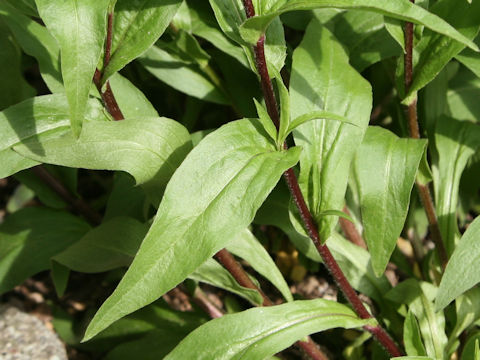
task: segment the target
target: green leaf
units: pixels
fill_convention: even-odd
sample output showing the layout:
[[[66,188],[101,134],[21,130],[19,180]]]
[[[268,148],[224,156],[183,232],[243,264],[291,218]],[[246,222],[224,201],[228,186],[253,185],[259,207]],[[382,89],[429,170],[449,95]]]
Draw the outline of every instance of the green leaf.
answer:
[[[372,259],[372,265],[376,275],[380,276],[385,270],[404,226],[410,202],[410,197],[419,165],[426,148],[426,140],[402,139],[385,129],[378,127],[369,127],[367,131],[363,142],[356,154],[353,171],[359,193],[364,232],[364,237],[367,243]]]
[[[443,240],[449,255],[453,253],[455,246],[459,237],[459,233],[456,214],[458,205],[458,198],[460,178],[469,158],[476,152],[480,145],[480,126],[467,122],[462,122],[449,117],[443,116],[437,120],[437,125],[435,131],[435,144],[438,155],[438,161],[434,163],[432,169],[434,181],[435,199],[438,221]]]
[[[144,117],[159,117],[158,113],[153,106],[141,91],[126,78],[117,73],[110,77],[109,81],[112,91],[114,94],[117,102],[125,118]]]
[[[175,25],[209,42],[218,49],[234,58],[244,66],[249,69],[250,67],[245,51],[226,36],[223,33],[220,29],[210,6],[207,2],[201,2],[194,0],[188,0],[188,7],[190,19],[189,25],[183,26],[174,20]]]
[[[70,270],[66,267],[53,260],[51,262],[51,275],[55,288],[56,293],[58,297],[62,297],[67,287],[70,273]]]
[[[280,74],[278,72],[275,76],[275,81],[279,93],[280,105],[280,120],[278,133],[277,138],[277,146],[283,146],[285,139],[288,135],[287,129],[289,128],[290,122],[290,96],[287,87],[286,87]]]
[[[424,282],[419,282],[411,278],[395,286],[396,287],[386,294],[386,298],[400,304],[404,303],[407,304],[412,313],[418,320],[420,329],[426,349],[427,355],[434,359],[443,359],[447,343],[447,338],[445,334],[445,318],[443,312],[435,312],[433,301],[437,293],[437,289],[434,285]]]
[[[480,250],[478,246],[478,238],[480,235],[480,219],[478,216],[466,230],[455,249],[448,263],[440,284],[438,296],[436,300],[436,309],[440,310],[447,306],[450,302],[480,282],[480,273],[479,268],[471,264],[476,264],[480,256]]]
[[[35,0],[6,0],[11,6],[15,7],[23,13],[28,16],[33,17],[38,17],[38,12],[36,7]]]
[[[365,326],[367,321],[361,320],[345,305],[322,299],[305,301],[297,301],[281,305],[264,308],[255,308],[235,314],[227,315],[209,322],[201,326],[184,339],[165,359],[231,359],[236,358],[263,359],[276,353],[288,347],[296,341],[301,339],[306,335],[337,327],[350,328]]]
[[[221,265],[213,259],[209,259],[198,267],[193,273],[188,276],[191,279],[224,289],[240,296],[246,299],[254,306],[259,306],[263,303],[263,299],[261,295],[258,291],[240,286],[233,276]]]
[[[385,276],[378,278],[374,275],[372,267],[370,254],[364,249],[359,247],[348,241],[335,232],[332,237],[328,240],[328,245],[338,263],[348,280],[355,289],[375,300],[377,303],[381,304],[385,293],[390,290],[391,286]],[[288,189],[285,184],[280,182],[259,210],[255,219],[255,223],[265,225],[272,225],[278,227],[284,232],[299,251],[309,258],[317,262],[321,262],[321,259],[315,246],[302,227],[297,217],[290,217],[289,211],[290,195]],[[296,222],[293,226],[291,220]]]
[[[222,30],[227,36],[242,46],[246,54],[252,70],[257,71],[254,60],[253,52],[251,46],[248,46],[242,38],[239,32],[239,27],[246,19],[246,14],[241,0],[209,0],[211,6],[215,14],[216,19]],[[272,19],[272,25],[267,31],[265,45],[265,56],[268,64],[272,66],[276,72],[280,72],[284,65],[286,56],[286,49],[284,33],[282,24],[279,19]]]
[[[301,115],[296,118],[289,124],[288,128],[285,133],[287,135],[299,126],[309,121],[314,120],[318,120],[320,119],[337,121],[352,125],[352,126],[359,127],[358,125],[352,122],[343,116],[336,114],[332,112],[321,110],[317,110],[310,113],[305,114]]]
[[[22,53],[13,39],[9,30],[0,16],[0,77],[2,80],[0,83],[0,92],[2,95],[0,98],[0,110],[10,106],[35,95],[36,91],[27,83],[23,76],[21,67]]]
[[[78,241],[54,257],[54,260],[62,264],[75,271],[86,273],[95,273],[108,271],[123,266],[128,266],[131,262],[148,230],[148,226],[128,217],[116,217],[91,230]]]
[[[170,53],[154,45],[144,54],[139,59],[140,63],[151,73],[160,80],[177,90],[185,93],[189,95],[203,100],[221,104],[229,104],[228,100],[222,92],[218,88],[197,65],[186,62],[176,55]]]
[[[77,139],[70,133],[64,133],[59,136],[52,136],[43,140],[33,137],[14,147],[15,151],[22,155],[37,161],[58,165],[71,167],[104,170],[121,170],[130,173],[145,190],[154,204],[158,204],[161,198],[165,186],[173,173],[191,148],[190,137],[185,128],[177,122],[166,118],[136,118],[119,121],[86,121],[81,136]]]
[[[450,356],[460,345],[459,339],[461,334],[474,323],[480,319],[480,309],[478,305],[480,302],[480,288],[474,287],[456,299],[455,303],[456,315],[456,321],[455,326],[451,332],[449,337],[449,341],[447,345],[447,355]]]
[[[5,2],[0,2],[0,16],[10,29],[19,45],[25,53],[33,57],[38,61],[41,75],[49,89],[53,93],[65,91],[62,80],[60,65],[60,49],[54,37],[50,34],[46,28],[27,16],[17,12],[15,9]]]
[[[423,25],[439,33],[450,37],[478,51],[477,45],[460,33],[453,27],[437,16],[428,12],[419,6],[413,4],[408,0],[397,0],[385,2],[380,2],[373,0],[343,0],[339,1],[327,0],[291,0],[277,7],[267,14],[249,19],[243,23],[240,29],[240,33],[243,39],[248,43],[255,44],[265,30],[274,19],[280,15],[289,11],[304,10],[310,10],[318,8],[364,9],[382,14],[390,17]]]
[[[328,210],[342,210],[350,165],[357,147],[360,145],[369,121],[372,102],[371,86],[348,63],[348,56],[333,35],[317,21],[313,20],[307,29],[303,41],[294,53],[290,86],[291,104],[291,116],[294,118],[317,111],[324,111],[337,114],[336,118],[344,118],[356,126],[337,121],[320,120],[308,121],[296,128],[293,133],[296,144],[303,147],[300,163],[300,186],[309,208],[318,224],[322,243],[328,239],[337,221],[337,217],[320,217],[321,212]]]
[[[416,97],[417,92],[424,87],[437,76],[440,72],[450,61],[454,57],[464,49],[466,44],[434,32],[428,31],[423,36],[421,42],[418,46],[420,53],[418,61],[414,66],[414,75],[412,84],[403,103],[410,104]],[[467,39],[474,40],[480,29],[480,20],[477,15],[480,11],[480,4],[478,1],[471,4],[448,0],[443,0],[435,4],[430,10],[453,25]]]
[[[274,285],[282,294],[286,301],[294,301],[288,285],[277,267],[267,251],[249,230],[245,230],[226,246],[227,250],[245,260],[249,263],[251,267]]]
[[[168,185],[154,222],[130,268],[115,291],[102,306],[86,331],[85,340],[89,339],[123,316],[153,301],[182,281],[199,266],[227,244],[250,224],[257,210],[278,181],[282,173],[298,161],[300,149],[292,148],[288,151],[275,151],[275,145],[264,131],[262,123],[256,119],[244,119],[227,124],[207,136],[195,147],[175,173]]]
[[[0,260],[0,294],[8,291],[29,277],[39,272],[50,268],[50,258],[81,238],[89,229],[89,225],[79,218],[64,212],[41,208],[29,207],[21,210],[7,217],[0,227],[0,252],[2,256]]]
[[[163,33],[173,18],[183,0],[142,0],[133,2],[130,0],[117,0],[115,5],[114,24],[111,54],[111,59],[104,71],[102,81],[105,82],[115,73],[120,70],[130,62],[141,55],[153,45]]]
[[[480,345],[479,347],[480,334],[476,333],[476,334],[470,337],[466,343],[464,348],[462,352],[461,360],[480,360]]]
[[[382,15],[363,10],[351,10],[347,11],[342,11],[332,18],[327,20],[325,24],[334,34],[337,39],[341,42],[350,55],[350,64],[360,72],[369,66],[386,58],[401,55],[401,48],[393,41],[386,28],[387,25]],[[339,10],[323,8],[314,12],[319,20],[324,21],[320,14],[329,11],[339,11]]]
[[[401,356],[403,357],[399,357],[391,358],[391,360],[434,360],[433,358],[424,356]]]
[[[404,341],[406,353],[411,356],[426,356],[426,351],[422,341],[419,326],[414,314],[409,310],[405,319],[404,326]]]
[[[32,201],[35,196],[35,192],[28,187],[21,183],[15,190],[13,194],[10,197],[6,206],[6,211],[9,213],[13,213],[19,210],[25,206],[28,202]]]
[[[463,121],[477,122],[480,117],[480,104],[478,101],[480,94],[480,78],[478,78],[470,71],[463,67],[460,67],[454,78],[449,83],[449,88],[447,94],[447,100],[449,109],[451,114],[454,114],[454,117]]]
[[[21,170],[37,165],[38,162],[24,157],[11,150],[12,147],[21,143],[34,139],[40,141],[45,138],[50,137],[52,133],[60,134],[68,132],[69,122],[69,110],[67,100],[64,94],[50,95],[33,98],[0,112],[0,162],[2,165],[0,169],[0,178],[7,177]],[[94,121],[107,120],[100,105],[96,100],[89,101],[85,116],[86,119]],[[42,153],[43,149],[38,149],[39,153]]]
[[[480,53],[474,52],[474,51],[470,49],[466,49],[459,54],[455,57],[455,58],[464,65],[470,70],[478,77],[480,78]]]
[[[53,0],[35,0],[42,19],[51,33],[56,38],[61,50],[61,64],[63,80],[70,108],[70,120],[73,133],[77,138],[80,133],[84,117],[93,76],[102,52],[106,33],[106,17],[110,0],[84,0],[80,1],[74,0],[59,1]]]

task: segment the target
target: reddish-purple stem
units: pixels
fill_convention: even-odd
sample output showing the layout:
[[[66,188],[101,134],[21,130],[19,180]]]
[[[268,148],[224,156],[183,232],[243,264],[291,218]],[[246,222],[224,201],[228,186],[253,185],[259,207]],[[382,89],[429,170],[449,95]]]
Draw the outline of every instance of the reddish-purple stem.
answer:
[[[448,262],[448,256],[439,227],[433,199],[430,191],[427,185],[416,182],[416,187],[418,191],[428,219],[431,236],[436,248],[442,268],[445,269],[446,265]],[[405,46],[406,50],[404,58],[405,67],[404,72],[405,93],[408,93],[412,83],[413,77],[413,50],[414,28],[414,24],[406,21],[405,26]],[[408,125],[410,137],[416,139],[420,139],[420,134],[417,110],[417,99],[414,99],[411,104],[408,105],[407,109]],[[409,0],[414,4],[415,0]]]
[[[346,278],[343,272],[326,245],[322,245],[316,224],[307,206],[300,189],[299,184],[293,169],[289,169],[284,174],[284,176],[295,203],[300,213],[304,225],[310,237],[314,243],[325,265],[346,297],[353,307],[356,313],[363,319],[371,319],[373,317],[364,306],[358,295]],[[261,85],[267,107],[267,111],[275,124],[278,128],[279,120],[278,106],[270,79],[264,52],[264,48],[265,36],[263,35],[259,40],[254,48],[256,66],[261,78]],[[369,325],[364,327],[368,331],[377,339],[393,357],[402,356],[403,352],[399,349],[394,341],[380,325],[373,326]],[[244,6],[248,17],[255,16],[252,0],[243,0]],[[285,143],[283,148],[288,149]]]
[[[108,80],[105,85],[106,88],[104,92],[102,90],[102,80],[103,74],[97,69],[94,76],[93,80],[101,96],[106,109],[116,121],[123,120],[124,116],[117,102],[110,85]],[[104,59],[103,69],[105,69],[109,63],[111,58],[111,50],[113,34],[113,12],[108,14],[107,23],[107,33],[105,46]]]

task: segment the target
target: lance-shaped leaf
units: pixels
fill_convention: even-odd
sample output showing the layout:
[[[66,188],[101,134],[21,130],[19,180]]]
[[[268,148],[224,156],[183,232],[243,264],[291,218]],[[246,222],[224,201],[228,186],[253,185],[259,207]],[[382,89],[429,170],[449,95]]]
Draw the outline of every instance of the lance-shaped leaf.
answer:
[[[89,229],[89,225],[81,219],[65,212],[32,207],[21,210],[7,217],[0,227],[0,251],[2,255],[0,259],[0,294],[11,289],[22,282],[27,278],[50,267],[50,259],[83,236]]]
[[[149,227],[132,218],[120,216],[103,223],[97,227],[88,232],[82,239],[55,256],[54,260],[62,264],[75,271],[87,273],[95,273],[107,271],[130,264],[141,243],[148,230]]]
[[[152,302],[185,279],[199,266],[221,249],[250,224],[257,210],[278,181],[282,173],[298,161],[300,148],[292,148],[288,151],[276,151],[275,143],[265,131],[261,121],[254,119],[244,119],[227,124],[207,136],[195,147],[175,173],[167,187],[154,222],[130,268],[114,292],[101,307],[87,329],[85,340],[88,340],[120,318]]]
[[[433,301],[437,293],[437,288],[430,283],[422,282],[421,283],[414,279],[408,279],[398,285],[386,294],[386,298],[391,300],[399,304],[407,304],[410,310],[418,320],[419,328],[423,338],[426,351],[428,356],[434,359],[444,359],[444,355],[447,343],[447,338],[445,334],[445,317],[443,312],[435,312]]]
[[[0,17],[0,47],[1,51],[0,66],[0,92],[2,95],[0,99],[0,111],[23,100],[35,96],[36,92],[26,81],[23,76],[21,65],[22,54],[13,38],[11,32]]]
[[[432,31],[425,31],[421,41],[417,46],[420,52],[418,62],[414,66],[415,71],[412,84],[406,97],[403,103],[410,104],[417,96],[417,92],[424,87],[437,76],[444,67],[449,63],[452,58],[458,54],[465,48],[465,44],[449,37]],[[472,3],[444,0],[436,3],[430,10],[453,25],[462,34],[468,39],[473,40],[480,30],[480,2],[476,1]]]
[[[50,32],[56,39],[60,47],[62,75],[70,108],[70,119],[73,132],[77,137],[80,133],[93,76],[102,52],[106,33],[106,14],[111,0],[66,0],[62,1],[52,0],[35,0],[41,17]]]
[[[40,141],[48,137],[53,133],[59,134],[68,132],[69,124],[69,109],[67,100],[64,94],[50,95],[33,98],[11,107],[0,113],[0,163],[2,164],[0,168],[0,178],[4,178],[24,169],[29,168],[38,164],[38,162],[20,155],[11,149],[14,146],[33,139]],[[85,118],[90,120],[103,122],[107,119],[104,114],[100,103],[95,100],[91,100],[87,105],[87,109],[85,114]],[[42,149],[37,150],[41,153]]]
[[[183,0],[142,0],[138,1],[124,0],[117,0],[115,7],[111,60],[104,70],[104,75],[102,80],[105,82],[111,76],[151,47],[163,33],[173,18]]]
[[[290,97],[291,118],[295,119],[303,115],[322,110],[334,114],[339,118],[349,122],[321,119],[309,121],[297,127],[293,132],[296,144],[303,147],[300,163],[301,169],[299,179],[301,188],[310,210],[318,223],[322,241],[326,241],[337,221],[337,216],[320,216],[326,210],[342,210],[350,165],[357,147],[360,145],[370,118],[372,99],[370,84],[357,73],[348,63],[348,57],[343,48],[326,28],[315,20],[308,27],[302,42],[293,55],[292,75],[290,85]]]
[[[460,62],[473,72],[476,76],[480,78],[480,53],[474,52],[473,50],[469,49],[465,49],[465,50],[455,57]]]
[[[249,230],[245,230],[225,247],[232,253],[244,259],[259,273],[272,283],[281,293],[287,301],[293,301],[293,297],[287,284],[280,271],[270,256],[266,249],[262,246],[258,240]]]
[[[5,1],[0,2],[0,16],[6,23],[19,45],[25,53],[35,58],[38,62],[41,75],[43,79],[52,93],[60,92],[64,92],[60,67],[60,49],[54,37],[50,34],[46,28],[27,16],[20,13]]]
[[[390,17],[423,25],[438,33],[443,34],[463,43],[475,50],[478,50],[477,45],[463,35],[442,19],[420,7],[413,4],[408,0],[377,1],[375,0],[318,0],[292,0],[288,1],[282,1],[276,7],[266,14],[249,19],[240,27],[240,33],[243,39],[254,45],[274,19],[284,13],[299,10],[310,10],[318,8],[362,9],[379,13]]]
[[[198,267],[189,277],[191,279],[224,289],[240,296],[244,298],[254,305],[259,306],[263,303],[263,299],[261,295],[258,291],[241,286],[229,272],[221,265],[213,259],[209,259]]]
[[[298,301],[266,308],[256,308],[247,310],[237,314],[227,315],[204,324],[186,337],[165,359],[172,360],[179,359],[237,359],[241,358],[250,359],[264,359],[288,347],[309,334],[318,332],[337,327],[348,328],[360,327],[367,324],[367,320],[361,320],[345,305],[322,299]]]
[[[166,118],[135,118],[119,121],[86,121],[81,136],[77,140],[70,132],[57,136],[51,136],[43,139],[31,138],[14,147],[15,151],[26,157],[40,162],[69,167],[104,170],[119,170],[128,172],[135,178],[137,183],[142,185],[154,204],[158,204],[166,184],[178,166],[191,148],[190,136],[185,128],[177,122]]]
[[[435,194],[436,209],[437,213],[439,226],[448,254],[452,254],[455,248],[455,244],[459,237],[459,233],[456,213],[457,215],[459,187],[460,179],[467,162],[480,146],[480,126],[467,122],[462,122],[445,116],[438,119],[435,131],[435,143],[438,156],[438,161],[432,166]]]
[[[419,165],[426,146],[426,140],[402,139],[385,129],[378,127],[369,127],[363,142],[356,155],[354,163],[354,174],[358,188],[364,229],[364,234],[372,259],[372,266],[377,276],[383,274],[403,228],[409,207],[411,193]]]
[[[224,34],[242,46],[246,54],[251,67],[255,72],[256,70],[252,48],[247,45],[240,35],[239,30],[240,25],[246,20],[246,15],[242,0],[209,0],[211,6],[214,12],[218,23]],[[267,31],[265,45],[265,56],[268,63],[278,72],[283,68],[286,56],[286,49],[284,32],[282,24],[279,19],[272,19],[272,25]],[[257,7],[256,12],[260,15],[262,10]]]
[[[479,245],[480,231],[480,219],[478,216],[471,225],[467,229],[460,240],[448,263],[440,284],[438,295],[436,301],[436,309],[440,310],[447,306],[450,302],[480,282],[480,269],[476,265],[480,259],[480,249]]]
[[[185,61],[178,56],[170,53],[156,46],[155,45],[139,58],[140,63],[151,73],[157,78],[172,87],[191,96],[196,97],[203,100],[221,104],[228,104],[229,102],[224,94],[200,68],[199,66]]]

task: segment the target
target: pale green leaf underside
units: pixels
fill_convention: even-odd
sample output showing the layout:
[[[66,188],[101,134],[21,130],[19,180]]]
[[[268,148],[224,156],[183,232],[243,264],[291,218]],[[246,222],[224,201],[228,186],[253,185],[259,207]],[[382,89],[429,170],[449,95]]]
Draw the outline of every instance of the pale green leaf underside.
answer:
[[[256,119],[244,119],[227,124],[206,137],[195,147],[175,173],[168,185],[154,222],[130,268],[116,289],[99,310],[86,331],[85,340],[88,340],[120,318],[152,302],[186,278],[199,266],[221,249],[250,224],[257,210],[278,181],[282,173],[298,161],[300,149],[294,147],[288,151],[275,151],[275,146],[263,129],[262,123]]]
[[[49,30],[56,39],[60,47],[62,75],[70,108],[70,119],[73,132],[76,136],[80,134],[93,76],[102,52],[106,35],[106,17],[110,0],[35,0],[41,17]]]
[[[466,291],[480,282],[480,269],[477,265],[480,260],[480,218],[478,217],[470,225],[460,240],[448,263],[440,285],[438,295],[436,301],[436,309],[440,310],[447,306],[450,302]]]
[[[270,256],[266,249],[262,246],[258,240],[249,230],[245,230],[225,247],[235,255],[247,261],[253,269],[262,275],[276,287],[287,301],[293,301],[293,297],[290,291],[289,287],[280,271]]]
[[[385,129],[378,127],[369,127],[363,142],[358,151],[354,163],[354,175],[358,186],[364,231],[364,236],[372,258],[372,266],[377,276],[383,274],[403,228],[409,207],[411,193],[419,165],[426,146],[426,140],[402,139]]]
[[[288,347],[296,341],[310,334],[337,327],[350,328],[360,327],[367,324],[367,320],[361,320],[347,306],[331,301],[320,299],[317,300],[296,301],[281,305],[264,308],[256,308],[230,315],[226,315],[203,325],[187,336],[165,359],[171,360],[198,359],[264,359]]]
[[[42,139],[48,138],[53,134],[61,134],[69,132],[70,120],[68,103],[64,94],[58,94],[56,95],[49,95],[32,98],[25,101],[0,112],[0,163],[2,164],[0,168],[0,178],[8,177],[21,170],[37,165],[37,161],[21,156],[10,148],[21,143],[26,143],[33,140],[42,141]],[[89,100],[84,117],[90,121],[106,122],[107,118],[103,112],[101,104],[95,100]],[[40,154],[44,149],[38,149]]]
[[[240,33],[243,39],[249,43],[255,44],[270,23],[274,19],[284,13],[297,10],[312,10],[318,8],[330,8],[353,9],[367,10],[379,13],[383,15],[423,25],[439,33],[450,37],[466,45],[475,50],[478,50],[477,45],[460,33],[454,28],[437,16],[420,7],[413,4],[408,0],[392,0],[388,1],[366,0],[289,0],[269,14],[254,17],[244,22],[240,28]]]
[[[110,62],[104,71],[103,82],[130,62],[142,54],[152,46],[163,33],[175,15],[183,0],[143,0],[139,1],[125,0],[117,0],[115,7],[114,24],[114,35],[112,43],[112,54]]]
[[[314,20],[310,24],[300,45],[294,52],[290,87],[291,105],[291,118],[295,119],[292,124],[304,122],[293,131],[295,143],[303,148],[301,157],[299,183],[308,205],[318,224],[322,241],[326,241],[337,222],[337,217],[319,215],[328,210],[342,210],[350,165],[357,147],[360,145],[369,121],[372,103],[371,85],[357,73],[349,64],[349,60],[345,51],[332,34],[318,21]],[[311,120],[312,117],[321,119]]]

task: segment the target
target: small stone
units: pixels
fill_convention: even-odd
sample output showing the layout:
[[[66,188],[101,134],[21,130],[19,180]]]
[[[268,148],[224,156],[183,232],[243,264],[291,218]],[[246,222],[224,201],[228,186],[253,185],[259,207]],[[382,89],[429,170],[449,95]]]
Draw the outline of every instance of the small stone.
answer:
[[[23,312],[12,306],[8,305],[0,305],[0,360],[67,360],[67,354],[64,346],[55,333],[51,331],[36,317]]]

